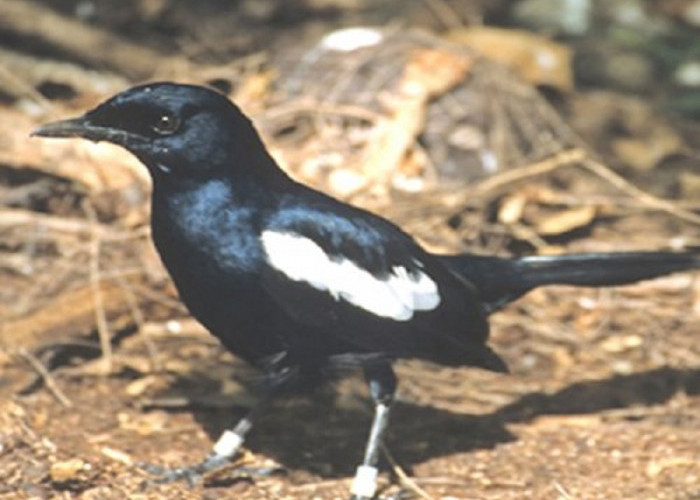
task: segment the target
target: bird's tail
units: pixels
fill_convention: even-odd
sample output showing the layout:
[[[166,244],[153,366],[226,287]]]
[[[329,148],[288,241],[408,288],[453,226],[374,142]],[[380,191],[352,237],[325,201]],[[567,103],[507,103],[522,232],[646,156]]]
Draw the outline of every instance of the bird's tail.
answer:
[[[508,259],[468,254],[443,257],[449,268],[475,285],[488,312],[498,309],[533,289],[542,285],[559,284],[594,287],[629,284],[638,281],[657,277],[683,270],[700,269],[700,249],[684,252],[632,252],[575,254],[560,256],[535,256],[512,259]]]

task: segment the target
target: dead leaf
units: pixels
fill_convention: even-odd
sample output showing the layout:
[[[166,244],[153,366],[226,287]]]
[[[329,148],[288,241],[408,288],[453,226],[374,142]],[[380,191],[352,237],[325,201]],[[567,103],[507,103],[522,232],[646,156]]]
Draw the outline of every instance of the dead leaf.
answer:
[[[369,143],[363,168],[368,181],[384,184],[393,173],[397,172],[424,126],[427,105],[430,99],[449,90],[466,78],[472,62],[467,56],[430,49],[417,50],[405,66],[399,87],[399,95],[389,103],[392,115],[378,121],[376,139]]]
[[[159,378],[155,376],[151,375],[147,375],[147,376],[139,378],[128,384],[125,389],[126,394],[132,397],[136,397],[141,395],[150,389],[151,387],[159,382]]]
[[[524,193],[518,192],[504,198],[498,210],[498,220],[501,224],[510,225],[520,221],[522,217],[528,198]]]
[[[682,151],[684,147],[683,141],[676,132],[665,126],[657,126],[644,137],[640,138],[622,138],[615,140],[612,144],[612,148],[615,154],[624,162],[628,165],[638,170],[647,171],[655,167],[660,161],[669,156]]]
[[[586,205],[565,210],[543,218],[538,222],[535,229],[538,234],[543,235],[556,235],[565,233],[589,225],[594,219],[597,212],[596,207],[590,205]]]
[[[458,55],[453,53],[431,49],[422,49],[415,52],[406,65],[401,80],[400,91],[408,95],[434,96],[446,92],[466,78],[472,63],[471,59],[462,54]]]
[[[691,172],[682,172],[679,177],[679,185],[683,197],[689,199],[700,199],[700,174]]]
[[[565,92],[573,89],[572,54],[569,48],[545,38],[524,30],[506,29],[482,26],[456,30],[448,33],[448,38],[453,41],[468,46],[488,58],[501,63],[513,69],[526,81],[534,85],[545,85],[553,87]]]

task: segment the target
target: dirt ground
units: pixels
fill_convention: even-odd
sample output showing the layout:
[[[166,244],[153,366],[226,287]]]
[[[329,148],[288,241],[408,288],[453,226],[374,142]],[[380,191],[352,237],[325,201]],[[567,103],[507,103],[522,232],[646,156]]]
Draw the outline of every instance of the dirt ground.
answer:
[[[519,303],[495,319],[494,345],[510,363],[513,375],[499,376],[467,369],[446,369],[413,362],[400,363],[401,394],[386,447],[427,498],[603,498],[607,499],[656,498],[691,499],[700,496],[700,466],[698,459],[700,432],[700,349],[694,339],[699,320],[689,315],[693,300],[691,276],[680,276],[607,293],[547,290]],[[226,471],[193,488],[181,484],[147,485],[149,476],[133,465],[136,460],[175,466],[199,460],[222,430],[242,414],[251,397],[244,388],[252,379],[245,369],[205,338],[156,340],[158,357],[166,367],[162,372],[145,374],[126,368],[111,377],[93,373],[82,364],[54,375],[56,385],[71,403],[65,407],[45,388],[24,397],[3,393],[0,467],[3,477],[2,498],[271,498],[344,498],[372,415],[359,377],[341,383],[335,396],[329,391],[308,399],[280,402],[260,421],[248,444],[247,466],[282,468],[272,477],[238,477],[235,470]],[[115,353],[127,366],[144,357],[144,344],[134,339]],[[142,391],[156,393],[155,399],[145,398]],[[20,364],[13,371],[29,370]]]
[[[661,81],[645,94],[605,88],[545,89],[534,80],[505,82],[497,75],[501,115],[516,124],[502,133],[521,135],[506,144],[532,146],[505,154],[513,164],[489,176],[443,170],[431,163],[470,162],[473,156],[439,152],[441,101],[444,96],[478,104],[493,85],[491,63],[467,57],[460,74],[438,74],[467,82],[445,89],[421,75],[426,101],[397,101],[418,108],[418,122],[384,111],[374,96],[398,95],[405,74],[381,89],[349,85],[324,109],[282,96],[280,80],[302,79],[304,97],[324,93],[324,83],[299,69],[322,69],[331,61],[303,59],[312,39],[339,26],[366,23],[440,31],[446,19],[434,5],[456,9],[457,2],[387,2],[381,9],[359,8],[360,1],[227,2],[133,1],[116,10],[107,2],[32,2],[9,0],[0,5],[0,57],[15,73],[0,72],[3,88],[0,109],[0,499],[343,499],[361,457],[372,414],[362,378],[355,373],[310,396],[277,401],[256,426],[240,461],[197,484],[155,484],[138,462],[172,466],[191,464],[205,456],[221,431],[236,421],[255,401],[256,374],[221,348],[183,309],[150,243],[148,229],[148,179],[134,159],[110,146],[48,143],[27,137],[33,127],[50,119],[75,115],[112,93],[140,80],[168,78],[214,84],[231,94],[253,116],[274,153],[293,175],[347,200],[389,216],[433,250],[511,254],[700,247],[700,126],[694,117],[674,115],[657,104],[674,90]],[[492,346],[509,363],[509,376],[466,368],[447,368],[409,360],[396,363],[401,385],[386,444],[381,494],[430,499],[700,499],[700,274],[680,273],[625,287],[595,290],[554,287],[537,290],[492,317]],[[420,65],[463,57],[462,53],[422,37],[387,39],[387,47],[373,51],[376,60],[416,61],[403,53],[420,52]],[[400,143],[405,146],[381,176],[352,166]],[[461,20],[466,24],[517,2],[472,2]],[[517,121],[523,112],[537,131],[548,130],[548,139],[540,144]],[[64,33],[106,41],[105,50],[91,51]],[[394,132],[410,125],[424,132],[408,139]],[[32,12],[36,23],[22,23],[10,14]],[[665,152],[650,163],[649,141]],[[459,118],[487,129],[489,119]],[[163,65],[139,62],[156,54]],[[35,57],[29,67],[16,62]]]

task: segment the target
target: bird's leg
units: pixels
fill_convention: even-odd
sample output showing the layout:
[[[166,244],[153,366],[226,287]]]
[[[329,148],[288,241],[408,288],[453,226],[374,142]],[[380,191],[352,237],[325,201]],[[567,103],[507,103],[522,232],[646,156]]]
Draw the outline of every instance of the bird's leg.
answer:
[[[159,483],[167,483],[184,479],[191,486],[199,482],[206,473],[217,469],[223,466],[236,456],[242,446],[258,415],[269,406],[270,402],[278,395],[287,382],[295,378],[298,370],[291,368],[277,365],[285,358],[284,353],[266,360],[264,384],[261,388],[263,395],[262,399],[231,429],[225,430],[216,442],[208,456],[199,463],[189,466],[177,468],[170,468],[147,464],[137,464],[143,469],[152,474],[159,476],[154,482]],[[249,474],[266,475],[271,474],[271,469],[245,469]]]
[[[167,483],[184,479],[191,486],[197,483],[206,473],[221,467],[230,461],[237,454],[244,442],[246,434],[252,427],[255,418],[264,405],[259,404],[237,423],[234,428],[225,430],[214,445],[209,455],[202,461],[191,466],[176,468],[168,468],[156,465],[139,463],[140,467],[150,473],[159,476],[154,482],[159,483]]]
[[[377,487],[378,464],[381,445],[384,433],[388,424],[391,405],[393,401],[397,383],[396,377],[390,364],[386,363],[375,363],[364,367],[365,374],[375,406],[375,412],[362,464],[358,467],[351,488],[351,500],[369,500],[375,496]]]

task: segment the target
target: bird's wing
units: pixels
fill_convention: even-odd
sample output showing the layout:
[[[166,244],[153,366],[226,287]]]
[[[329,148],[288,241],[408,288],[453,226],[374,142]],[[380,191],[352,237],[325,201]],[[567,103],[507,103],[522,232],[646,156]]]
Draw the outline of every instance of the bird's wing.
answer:
[[[441,340],[461,344],[484,344],[488,330],[480,305],[471,285],[450,272],[436,259],[422,250],[410,237],[388,222],[362,211],[349,210],[339,213],[305,208],[285,210],[267,223],[260,236],[265,258],[262,283],[266,291],[285,311],[292,320],[302,325],[323,330],[361,348],[399,355],[424,348],[427,358],[432,344],[437,351]]]
[[[441,302],[437,283],[422,268],[422,262],[410,254],[406,245],[387,237],[367,225],[344,219],[330,219],[326,217],[323,221],[315,220],[313,225],[294,224],[290,226],[266,229],[260,234],[268,268],[277,279],[273,281],[277,287],[286,282],[302,284],[329,298],[352,306],[359,311],[395,321],[406,321],[411,319],[417,311],[434,310]]]

